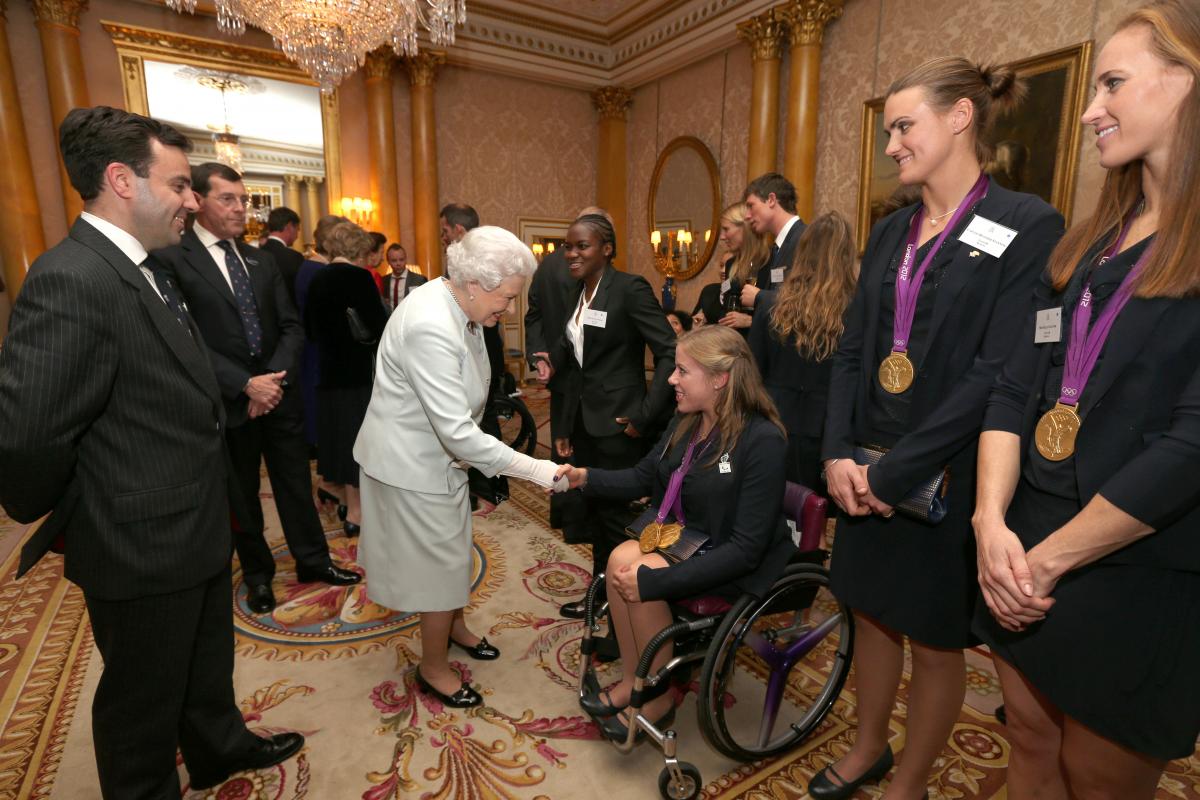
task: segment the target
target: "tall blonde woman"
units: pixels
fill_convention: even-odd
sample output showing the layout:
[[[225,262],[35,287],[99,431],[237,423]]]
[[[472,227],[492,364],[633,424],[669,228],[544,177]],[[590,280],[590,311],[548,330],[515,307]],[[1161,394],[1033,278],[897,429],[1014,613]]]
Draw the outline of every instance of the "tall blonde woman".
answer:
[[[705,324],[719,324],[745,331],[750,327],[750,313],[743,310],[740,304],[741,288],[748,283],[753,283],[758,269],[770,259],[770,236],[755,233],[748,223],[745,203],[739,202],[725,208],[720,216],[719,241],[726,250],[722,256],[721,282],[709,284],[702,288],[693,316],[703,313]]]
[[[531,480],[546,488],[553,484],[559,465],[529,458],[480,430],[479,423],[489,391],[490,369],[481,328],[495,325],[519,297],[536,265],[529,248],[504,229],[483,225],[447,248],[451,279],[434,280],[415,289],[390,317],[379,345],[373,393],[354,448],[354,457],[362,469],[360,483],[363,519],[359,557],[367,575],[369,598],[391,609],[421,612],[422,658],[415,677],[421,687],[454,708],[478,705],[483,699],[449,667],[447,649],[451,642],[481,661],[498,658],[499,651],[469,629],[462,611],[468,600],[471,563],[472,531],[466,467],[475,467],[489,477],[500,474]]]

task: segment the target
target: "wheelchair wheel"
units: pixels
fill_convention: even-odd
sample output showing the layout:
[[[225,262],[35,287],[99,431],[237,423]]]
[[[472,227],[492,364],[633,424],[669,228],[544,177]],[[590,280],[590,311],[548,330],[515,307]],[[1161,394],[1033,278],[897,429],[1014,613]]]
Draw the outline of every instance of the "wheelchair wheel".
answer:
[[[659,789],[661,796],[667,800],[692,800],[700,795],[703,785],[699,770],[693,765],[687,762],[679,762],[678,766],[681,773],[681,780],[676,782],[672,780],[671,772],[669,768],[664,767],[659,776]]]
[[[737,600],[718,627],[702,669],[698,695],[698,717],[703,734],[710,745],[727,757],[747,761],[778,755],[797,745],[817,728],[834,705],[849,672],[853,645],[853,618],[848,608],[836,601],[828,590],[828,573],[822,566],[794,563],[761,601],[748,595]]]
[[[500,439],[514,449],[533,456],[537,443],[537,428],[535,419],[524,403],[519,398],[507,397],[497,397],[493,403],[501,433]]]

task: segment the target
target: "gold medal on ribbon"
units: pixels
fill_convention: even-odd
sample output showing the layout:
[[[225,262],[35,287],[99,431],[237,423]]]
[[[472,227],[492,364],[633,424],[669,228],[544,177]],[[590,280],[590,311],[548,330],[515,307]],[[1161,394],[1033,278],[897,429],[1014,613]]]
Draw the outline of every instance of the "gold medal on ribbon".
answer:
[[[656,520],[651,522],[644,528],[639,537],[639,545],[641,550],[645,555],[653,552],[658,548],[663,525]]]
[[[658,548],[665,549],[679,541],[682,531],[682,526],[677,523],[667,523],[662,525],[658,540]]]
[[[1045,458],[1051,461],[1061,461],[1074,454],[1076,438],[1081,426],[1081,420],[1074,407],[1059,402],[1039,419],[1035,432],[1035,442],[1038,452]]]
[[[899,394],[905,391],[912,385],[914,378],[914,368],[912,363],[904,352],[893,351],[880,365],[878,373],[879,382],[884,390],[893,394]]]

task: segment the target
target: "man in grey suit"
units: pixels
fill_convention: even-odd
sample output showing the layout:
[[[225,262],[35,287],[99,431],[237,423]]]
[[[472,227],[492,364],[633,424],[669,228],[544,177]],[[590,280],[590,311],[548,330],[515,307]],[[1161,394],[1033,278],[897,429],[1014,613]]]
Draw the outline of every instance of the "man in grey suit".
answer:
[[[0,503],[15,520],[29,522],[50,515],[23,547],[19,575],[25,574],[56,542],[65,545],[65,575],[82,588],[104,667],[93,703],[93,736],[101,793],[106,800],[178,800],[181,794],[175,751],[180,749],[193,789],[215,786],[235,771],[268,767],[293,756],[305,743],[296,732],[260,739],[247,730],[234,695],[229,481],[221,397],[201,336],[172,282],[145,266],[147,250],[179,242],[186,214],[196,208],[186,156],[189,141],[173,128],[148,118],[107,107],[71,110],[59,129],[63,162],[86,208],[65,239],[34,262],[15,305],[9,334],[0,353]]]

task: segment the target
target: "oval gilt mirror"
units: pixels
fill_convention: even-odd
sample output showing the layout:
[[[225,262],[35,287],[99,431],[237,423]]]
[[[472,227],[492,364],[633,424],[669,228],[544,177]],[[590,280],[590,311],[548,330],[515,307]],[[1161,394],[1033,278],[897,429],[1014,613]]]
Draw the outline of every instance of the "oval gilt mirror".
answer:
[[[685,136],[671,140],[658,157],[650,185],[647,236],[655,251],[655,266],[663,275],[683,280],[698,274],[712,257],[717,239],[720,204],[719,176],[716,161],[704,143],[695,137]]]

